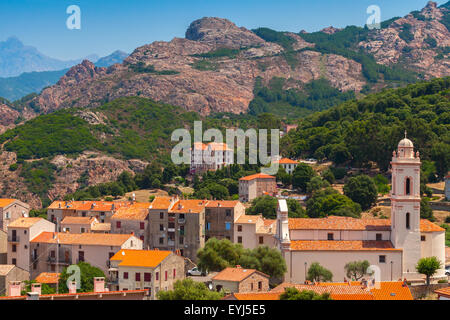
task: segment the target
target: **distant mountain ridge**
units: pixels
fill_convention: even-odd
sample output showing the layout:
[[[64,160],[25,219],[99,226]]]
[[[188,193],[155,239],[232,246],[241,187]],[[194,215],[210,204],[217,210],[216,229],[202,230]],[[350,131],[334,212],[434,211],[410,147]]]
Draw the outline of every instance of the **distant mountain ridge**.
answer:
[[[61,77],[65,75],[69,68],[55,71],[27,72],[15,77],[0,78],[0,96],[10,101],[15,101],[31,93],[39,93],[46,87],[56,84]],[[118,50],[107,56],[99,59],[97,55],[91,55],[88,60],[95,62],[95,65],[99,67],[108,67],[116,63],[121,63],[128,55],[127,53]]]

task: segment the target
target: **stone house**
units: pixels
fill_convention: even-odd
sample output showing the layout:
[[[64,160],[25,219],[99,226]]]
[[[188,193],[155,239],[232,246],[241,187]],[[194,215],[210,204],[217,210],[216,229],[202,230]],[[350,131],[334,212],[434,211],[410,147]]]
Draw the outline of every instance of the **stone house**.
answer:
[[[218,291],[223,290],[228,293],[236,293],[259,292],[269,292],[269,276],[261,272],[254,269],[245,269],[239,266],[235,268],[227,268],[223,270],[216,275],[212,279],[212,284],[214,289]]]
[[[14,199],[0,199],[0,230],[7,231],[7,225],[19,218],[24,217],[28,217],[30,209],[29,205],[21,201]]]

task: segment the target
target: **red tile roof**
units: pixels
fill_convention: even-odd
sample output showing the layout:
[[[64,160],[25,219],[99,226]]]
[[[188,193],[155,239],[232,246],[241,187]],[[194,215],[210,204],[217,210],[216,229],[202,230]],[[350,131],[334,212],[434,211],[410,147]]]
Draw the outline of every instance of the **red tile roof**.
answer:
[[[388,250],[393,251],[401,251],[401,249],[395,249],[390,241],[364,241],[360,240],[344,241],[322,240],[315,241],[305,240],[301,240],[299,241],[291,241],[290,249],[294,251],[372,251],[377,250],[384,251]]]
[[[440,296],[444,296],[450,298],[450,286],[447,287],[443,288],[433,291]]]
[[[297,161],[286,158],[283,158],[277,161],[275,161],[275,163],[284,164],[299,164],[299,162]]]
[[[225,281],[240,282],[245,279],[249,276],[255,273],[258,273],[268,278],[270,277],[261,272],[254,269],[248,269],[237,267],[239,268],[227,268],[223,270],[213,277],[212,280]]]
[[[57,238],[60,244],[79,245],[109,246],[120,246],[128,240],[133,235],[129,234],[114,234],[92,233],[84,233],[80,234],[64,233],[42,232],[32,240],[29,242],[36,243],[57,243]]]
[[[229,208],[233,208],[240,202],[236,200],[237,201],[209,201],[206,207],[211,208],[220,207]]]
[[[60,273],[56,273],[42,272],[42,273],[38,275],[35,279],[35,281],[39,283],[52,284],[57,284],[59,281]]]
[[[325,218],[289,218],[289,229],[294,230],[362,230],[366,230],[389,231],[391,228],[391,224],[389,219],[360,219],[348,217],[334,216],[329,216]]]
[[[420,222],[420,231],[423,232],[443,232],[446,230],[435,224],[430,221],[425,219],[421,219]]]
[[[146,267],[153,268],[157,266],[172,253],[171,251],[149,250],[127,250],[123,249],[116,253],[110,260],[113,261],[121,261],[118,266]]]
[[[256,174],[240,178],[239,180],[242,181],[248,181],[256,179],[276,179],[274,178],[276,177],[261,173],[257,173],[259,174]]]
[[[9,205],[15,201],[17,200],[13,199],[0,199],[0,208],[1,208],[5,207]]]

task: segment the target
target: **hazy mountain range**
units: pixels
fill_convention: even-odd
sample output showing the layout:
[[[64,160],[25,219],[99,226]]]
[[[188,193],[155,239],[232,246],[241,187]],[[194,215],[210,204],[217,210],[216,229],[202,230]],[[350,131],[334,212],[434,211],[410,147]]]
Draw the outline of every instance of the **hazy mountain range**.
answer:
[[[0,42],[0,97],[13,101],[34,92],[38,93],[44,88],[55,84],[71,67],[80,63],[84,60],[88,60],[100,67],[107,67],[116,63],[121,63],[129,55],[121,51],[115,51],[110,55],[101,58],[97,55],[93,54],[81,59],[65,61],[52,58],[43,54],[33,47],[24,45],[20,40],[15,37],[10,37],[6,41]]]

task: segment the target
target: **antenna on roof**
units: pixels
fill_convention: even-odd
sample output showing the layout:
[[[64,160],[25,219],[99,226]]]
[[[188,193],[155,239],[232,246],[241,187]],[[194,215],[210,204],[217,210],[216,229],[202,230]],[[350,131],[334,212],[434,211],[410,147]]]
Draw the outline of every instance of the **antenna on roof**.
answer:
[[[406,129],[404,133],[405,135],[405,139],[407,139],[407,131]]]

